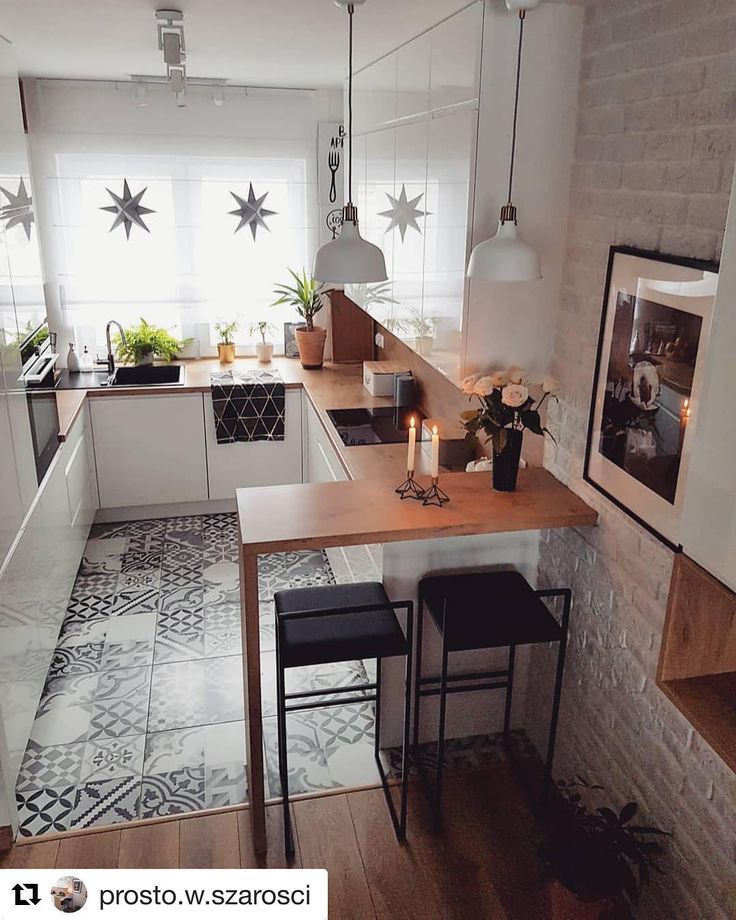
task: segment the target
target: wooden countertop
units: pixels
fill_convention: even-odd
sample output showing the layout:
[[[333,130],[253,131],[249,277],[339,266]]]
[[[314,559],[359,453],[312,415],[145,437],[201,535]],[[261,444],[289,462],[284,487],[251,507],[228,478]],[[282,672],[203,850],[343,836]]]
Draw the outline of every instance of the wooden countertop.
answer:
[[[401,500],[393,493],[394,482],[381,478],[373,480],[288,485],[238,490],[237,499],[244,553],[251,555],[297,549],[393,542],[443,537],[595,525],[598,514],[545,470],[531,467],[520,472],[518,490],[512,493],[501,493],[491,490],[488,474],[450,473],[441,476],[440,484],[450,497],[450,502],[443,507],[423,506],[419,501]]]
[[[297,359],[277,357],[268,365],[259,364],[255,358],[238,359],[233,365],[222,365],[215,359],[181,361],[186,369],[185,386],[145,388],[101,387],[93,389],[57,390],[57,403],[60,421],[60,440],[65,440],[84,404],[86,398],[104,398],[126,396],[147,397],[204,392],[210,390],[210,373],[215,370],[232,369],[240,371],[259,368],[274,369],[280,372],[287,389],[302,387],[316,410],[348,476],[353,479],[383,478],[400,482],[405,471],[406,444],[395,444],[345,447],[325,413],[327,409],[391,406],[394,402],[386,397],[372,397],[362,384],[362,364],[326,364],[321,371],[305,371]],[[429,460],[422,451],[417,450],[417,466],[420,473],[429,473]]]

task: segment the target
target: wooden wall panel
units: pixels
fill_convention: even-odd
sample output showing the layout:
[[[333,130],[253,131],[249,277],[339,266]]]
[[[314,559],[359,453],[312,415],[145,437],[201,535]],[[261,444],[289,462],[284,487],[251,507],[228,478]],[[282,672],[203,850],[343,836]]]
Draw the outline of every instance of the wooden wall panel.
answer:
[[[331,325],[332,359],[335,363],[349,363],[370,360],[374,357],[374,322],[370,315],[358,307],[346,297],[343,291],[335,290],[330,294],[331,306],[330,313]]]
[[[675,560],[670,588],[667,614],[663,636],[658,676],[660,681],[736,672],[736,594],[685,555],[680,553]]]

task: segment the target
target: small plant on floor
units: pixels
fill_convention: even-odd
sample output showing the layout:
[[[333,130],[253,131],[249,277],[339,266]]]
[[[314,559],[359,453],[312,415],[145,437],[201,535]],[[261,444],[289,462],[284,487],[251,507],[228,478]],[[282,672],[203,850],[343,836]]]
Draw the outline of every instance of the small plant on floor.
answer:
[[[147,363],[152,363],[154,356],[159,357],[170,363],[187,345],[191,343],[192,339],[179,340],[164,328],[149,324],[142,316],[138,325],[125,328],[125,342],[119,334],[113,337],[113,341],[116,353],[122,361],[136,364]]]
[[[561,796],[558,805],[550,808],[551,826],[538,850],[547,876],[557,884],[557,894],[566,897],[560,886],[580,902],[589,904],[596,912],[591,911],[592,918],[600,916],[604,904],[626,905],[631,908],[638,902],[641,890],[649,882],[651,870],[661,873],[655,859],[664,850],[654,837],[672,836],[657,827],[632,823],[639,810],[636,802],[627,802],[619,812],[609,807],[590,804],[602,791],[602,787],[589,783],[579,775],[573,782],[559,782]],[[553,915],[566,916],[563,911]],[[555,902],[553,885],[553,908]]]

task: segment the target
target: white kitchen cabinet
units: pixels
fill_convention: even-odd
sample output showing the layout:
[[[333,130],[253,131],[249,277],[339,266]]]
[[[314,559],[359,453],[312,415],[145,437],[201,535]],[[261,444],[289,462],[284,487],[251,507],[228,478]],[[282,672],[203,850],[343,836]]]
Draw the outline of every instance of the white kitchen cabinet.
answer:
[[[202,394],[113,396],[107,395],[90,400],[90,404],[100,504],[100,508],[110,508],[205,501],[208,497],[203,406]]]
[[[320,482],[343,481],[349,478],[311,402],[305,397],[304,425],[305,429],[304,450],[305,461],[304,482]]]
[[[285,394],[285,437],[283,441],[264,441],[217,444],[212,401],[206,393],[204,405],[209,495],[210,500],[234,499],[236,489],[244,487],[302,483],[302,431],[301,390],[287,390]]]
[[[12,551],[0,573],[0,708],[7,758],[2,761],[2,772],[10,802],[19,764],[27,744],[48,670],[68,604],[96,506],[96,487],[88,414],[85,407],[56,455],[20,529]]]
[[[733,186],[717,292],[714,306],[711,332],[700,399],[692,408],[696,428],[692,451],[688,459],[685,501],[679,537],[685,553],[730,588],[736,591],[736,466],[732,459],[736,450],[736,426],[733,408],[733,392],[736,376],[733,357],[736,346],[736,260],[733,255],[736,251],[736,176]]]

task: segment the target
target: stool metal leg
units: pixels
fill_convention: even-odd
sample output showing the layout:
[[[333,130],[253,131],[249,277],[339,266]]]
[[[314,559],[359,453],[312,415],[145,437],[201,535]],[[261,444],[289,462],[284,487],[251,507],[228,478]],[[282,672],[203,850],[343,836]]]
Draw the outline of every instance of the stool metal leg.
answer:
[[[448,666],[447,634],[445,620],[445,615],[443,611],[442,653],[439,701],[439,716],[437,750],[436,780],[435,791],[435,817],[438,822],[440,817],[444,760],[446,712]]]
[[[424,617],[424,601],[420,594],[416,632],[416,638],[414,682],[414,717],[412,750],[415,766],[419,770],[419,742],[422,664],[423,621]]]
[[[276,659],[277,675],[277,726],[279,770],[283,807],[284,843],[287,859],[291,859],[294,855],[294,846],[291,825],[288,780],[288,755],[286,721],[285,678],[284,670],[281,666],[279,650],[277,641]]]
[[[509,646],[508,661],[508,669],[503,732],[505,737],[508,740],[511,716],[515,658],[515,645]]]
[[[546,765],[547,781],[545,787],[549,788],[552,772],[562,687],[571,602],[571,592],[567,588],[563,594],[564,600],[563,613],[561,626],[562,630],[562,636],[559,642],[557,666],[550,726],[549,732]]]
[[[414,626],[413,605],[408,605],[407,610],[406,630],[407,644],[407,650],[405,666],[405,695],[402,766],[400,827],[400,839],[405,839],[406,835],[410,759],[409,755],[411,716],[412,694],[413,636]]]

